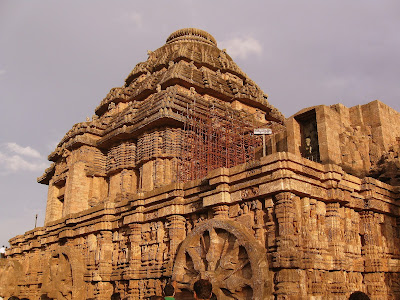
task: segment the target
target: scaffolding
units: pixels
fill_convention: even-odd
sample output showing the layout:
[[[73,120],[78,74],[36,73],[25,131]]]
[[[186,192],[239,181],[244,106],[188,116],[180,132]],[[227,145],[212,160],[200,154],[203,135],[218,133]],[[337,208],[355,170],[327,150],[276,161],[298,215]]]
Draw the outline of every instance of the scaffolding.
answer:
[[[257,126],[253,115],[247,113],[234,110],[225,104],[214,102],[207,107],[201,105],[197,105],[194,101],[191,106],[188,105],[186,110],[183,134],[182,133],[181,153],[178,168],[178,181],[183,182],[202,178],[206,176],[208,172],[221,167],[229,168],[255,159],[256,150],[262,145],[262,139],[258,136],[254,135],[254,130]]]

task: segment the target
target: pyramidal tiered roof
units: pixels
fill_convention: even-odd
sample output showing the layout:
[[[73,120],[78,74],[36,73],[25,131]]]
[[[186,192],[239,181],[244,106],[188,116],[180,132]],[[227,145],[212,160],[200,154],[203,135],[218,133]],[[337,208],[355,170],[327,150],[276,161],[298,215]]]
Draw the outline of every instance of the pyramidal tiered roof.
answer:
[[[117,140],[136,137],[151,126],[155,126],[163,120],[172,123],[183,123],[182,116],[188,105],[204,103],[207,110],[207,102],[213,101],[217,106],[223,103],[237,110],[245,109],[254,115],[258,115],[264,124],[268,122],[280,123],[284,120],[283,115],[268,103],[266,94],[242,71],[225,51],[218,48],[216,40],[207,32],[193,28],[186,28],[174,32],[166,39],[166,44],[154,51],[148,51],[148,59],[144,62],[138,63],[127,77],[124,86],[113,88],[96,109],[93,118],[77,124],[67,133],[58,145],[54,152],[49,155],[49,160],[56,162],[62,156],[65,149],[75,148],[83,144],[94,146],[101,149],[107,149]],[[38,182],[47,183],[54,168],[50,167]]]
[[[148,52],[148,61],[138,63],[126,79],[124,87],[112,89],[95,111],[99,116],[107,110],[107,105],[111,102],[119,101],[140,100],[152,93],[156,93],[158,84],[163,89],[177,83],[195,88],[198,93],[215,95],[220,98],[227,101],[239,100],[269,112],[273,110],[270,118],[282,119],[281,115],[267,102],[267,95],[242,71],[225,51],[217,48],[216,40],[208,33],[202,30],[191,28],[177,30],[167,38],[166,44],[153,52]]]

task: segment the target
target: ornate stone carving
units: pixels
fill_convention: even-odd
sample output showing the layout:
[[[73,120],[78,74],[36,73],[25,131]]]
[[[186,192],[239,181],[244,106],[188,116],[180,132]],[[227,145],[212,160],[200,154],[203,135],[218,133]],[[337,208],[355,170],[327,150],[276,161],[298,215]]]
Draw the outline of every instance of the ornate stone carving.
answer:
[[[172,270],[172,267],[178,246],[183,239],[184,241],[185,235],[186,237],[185,230],[185,225],[186,221],[184,217],[179,215],[174,215],[167,218],[169,222],[168,228],[169,242],[169,270],[173,271]]]
[[[67,247],[61,247],[51,254],[50,258],[46,266],[43,276],[42,293],[46,295],[50,298],[70,300],[77,300],[84,299],[85,289],[83,278],[85,267],[81,254]]]
[[[210,280],[213,285],[213,291],[219,299],[265,299],[271,291],[271,283],[268,274],[268,267],[265,255],[265,249],[258,244],[250,232],[243,226],[236,222],[229,220],[220,220],[216,219],[202,222],[197,225],[183,242],[178,251],[175,262],[173,272],[173,279],[177,281],[180,289],[192,290],[194,282],[201,278]]]
[[[284,192],[276,195],[277,202],[275,208],[276,217],[278,225],[278,235],[276,239],[278,248],[276,253],[273,254],[275,255],[273,265],[276,267],[291,267],[295,263],[294,258],[295,258],[294,247],[295,246],[294,237],[295,230],[294,229],[294,206],[293,199],[294,195],[288,192]]]
[[[23,269],[22,265],[18,261],[11,259],[0,259],[0,295],[4,296],[6,300],[7,298],[13,296],[18,295],[20,291],[20,287],[19,285],[24,277],[23,273]]]

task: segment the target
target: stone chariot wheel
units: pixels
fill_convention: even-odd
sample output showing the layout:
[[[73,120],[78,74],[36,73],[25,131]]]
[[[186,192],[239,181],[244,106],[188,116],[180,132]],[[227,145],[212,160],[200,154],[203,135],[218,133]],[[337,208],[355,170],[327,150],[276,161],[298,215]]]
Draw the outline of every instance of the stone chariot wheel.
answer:
[[[246,299],[259,300],[268,298],[271,294],[271,289],[272,283],[268,275],[268,267],[265,248],[260,245],[248,229],[240,223],[230,220],[226,220],[212,219],[201,223],[190,232],[186,238],[181,244],[177,253],[173,270],[173,278],[177,283],[177,287],[182,290],[193,291],[193,283],[199,279],[207,279],[213,284],[213,293],[221,300],[239,299],[243,300]]]
[[[61,247],[51,254],[51,255],[43,275],[43,281],[41,290],[43,295],[50,299],[65,300],[77,300],[84,299],[85,288],[83,275],[85,267],[82,254],[75,250],[65,247]]]

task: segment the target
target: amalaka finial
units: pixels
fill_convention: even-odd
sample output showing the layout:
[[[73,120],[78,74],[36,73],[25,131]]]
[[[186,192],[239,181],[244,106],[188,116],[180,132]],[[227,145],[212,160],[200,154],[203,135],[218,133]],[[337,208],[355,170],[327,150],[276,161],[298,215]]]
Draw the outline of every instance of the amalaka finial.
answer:
[[[183,28],[185,29],[181,29],[174,32],[167,38],[166,43],[170,43],[180,41],[194,41],[206,43],[217,47],[217,43],[214,37],[210,34],[203,30],[195,28]]]

